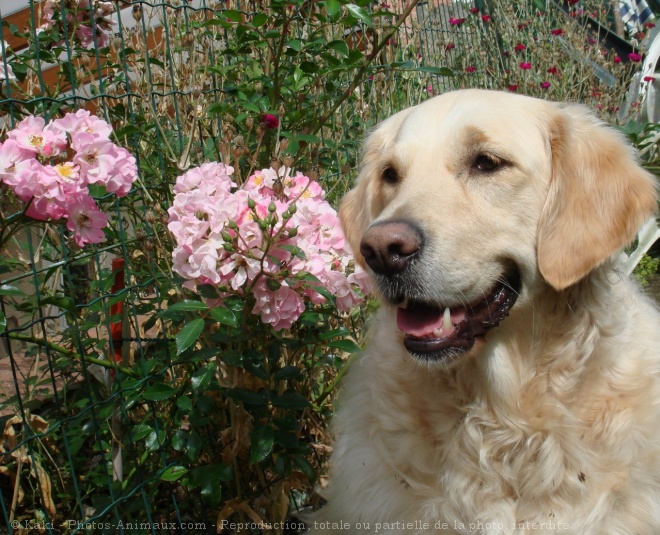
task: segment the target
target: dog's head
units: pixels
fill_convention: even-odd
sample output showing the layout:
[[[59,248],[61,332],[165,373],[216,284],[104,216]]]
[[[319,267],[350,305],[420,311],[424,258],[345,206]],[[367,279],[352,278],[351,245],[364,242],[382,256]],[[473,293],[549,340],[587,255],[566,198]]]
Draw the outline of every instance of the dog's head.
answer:
[[[657,209],[654,178],[637,165],[633,152],[620,135],[593,117],[582,105],[561,106],[540,100],[497,92],[468,90],[444,94],[397,114],[380,124],[366,140],[361,171],[356,187],[346,195],[339,210],[342,225],[359,263],[369,269],[386,303],[397,307],[397,326],[405,333],[404,346],[415,356],[447,362],[474,346],[475,341],[504,319],[522,291],[542,284],[560,291],[578,282],[634,238],[637,228]]]

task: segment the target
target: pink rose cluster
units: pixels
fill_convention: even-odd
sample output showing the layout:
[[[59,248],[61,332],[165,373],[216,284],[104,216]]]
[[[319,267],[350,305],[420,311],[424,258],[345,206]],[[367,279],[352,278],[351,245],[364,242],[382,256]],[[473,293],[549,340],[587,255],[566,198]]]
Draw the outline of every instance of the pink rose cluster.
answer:
[[[62,32],[65,28],[64,22],[66,22],[66,28],[80,44],[83,48],[93,48],[95,38],[98,48],[106,47],[109,42],[109,36],[115,22],[110,18],[116,11],[113,3],[109,1],[92,0],[47,0],[43,5],[43,24],[39,27],[43,30],[48,30],[56,26],[62,26]]]
[[[109,138],[113,128],[107,123],[83,109],[47,123],[40,117],[28,116],[8,133],[8,137],[0,146],[0,179],[23,201],[27,203],[26,215],[39,221],[67,219],[67,228],[73,232],[75,242],[80,246],[90,243],[98,243],[106,239],[103,231],[108,219],[88,193],[89,184],[102,184],[108,192],[125,197],[137,177],[136,159],[125,149],[114,144]]]
[[[336,212],[324,198],[324,192],[318,183],[299,173],[292,177],[269,169],[254,173],[240,189],[232,180],[233,168],[220,163],[208,163],[188,171],[176,180],[174,204],[169,210],[169,229],[175,237],[177,246],[173,252],[173,269],[188,281],[183,285],[194,290],[200,283],[217,286],[220,301],[230,295],[246,296],[251,293],[255,300],[252,312],[276,330],[289,329],[305,309],[305,300],[317,305],[324,302],[326,293],[333,295],[339,310],[346,311],[361,301],[368,290],[367,274],[357,266],[350,266],[351,253],[342,233]]]

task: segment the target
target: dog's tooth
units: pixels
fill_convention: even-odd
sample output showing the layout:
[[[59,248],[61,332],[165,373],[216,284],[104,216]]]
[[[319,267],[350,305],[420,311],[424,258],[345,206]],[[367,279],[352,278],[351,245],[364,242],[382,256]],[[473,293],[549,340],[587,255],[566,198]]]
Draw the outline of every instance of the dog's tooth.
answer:
[[[447,306],[444,311],[443,318],[443,322],[442,326],[445,331],[449,331],[451,330],[453,326],[451,320],[451,315],[450,310]]]
[[[442,334],[445,334],[442,328],[438,329],[435,329],[433,332],[433,334],[434,336],[439,338],[440,337],[444,335]]]

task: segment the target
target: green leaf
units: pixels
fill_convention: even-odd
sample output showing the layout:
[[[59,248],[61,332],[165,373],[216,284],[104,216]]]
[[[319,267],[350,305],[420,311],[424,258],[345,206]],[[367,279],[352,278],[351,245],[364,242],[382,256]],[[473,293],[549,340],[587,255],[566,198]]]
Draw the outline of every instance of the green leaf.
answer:
[[[131,428],[131,432],[130,436],[132,440],[136,442],[144,438],[148,435],[153,431],[152,427],[146,424],[137,424]]]
[[[271,453],[274,443],[274,431],[270,426],[259,425],[254,427],[251,433],[251,441],[249,457],[249,464],[252,465],[261,461],[267,457]]]
[[[205,323],[203,319],[199,318],[192,321],[183,327],[180,332],[176,336],[177,355],[181,354],[195,343],[203,331]]]
[[[341,6],[338,0],[326,0],[326,11],[328,16],[331,21],[336,22],[338,21],[341,14]]]
[[[368,12],[364,8],[360,7],[355,4],[347,4],[346,7],[349,12],[352,16],[356,18],[369,27],[373,27],[373,22]]]
[[[217,369],[217,365],[214,361],[201,368],[197,370],[194,374],[191,379],[191,383],[192,387],[195,392],[203,392],[208,388],[212,381],[215,375]]]
[[[296,392],[288,391],[272,400],[272,405],[279,408],[299,410],[307,408],[309,405],[309,401],[303,396]]]
[[[65,310],[70,313],[75,314],[76,312],[76,306],[72,299],[62,296],[52,296],[48,297],[41,302],[42,305],[51,305],[56,306]]]
[[[233,471],[230,466],[223,464],[210,464],[200,466],[193,468],[190,472],[191,479],[196,486],[201,490],[200,494],[206,502],[214,506],[219,505],[221,496],[221,482],[231,480],[233,476]]]
[[[23,291],[16,287],[6,284],[0,285],[0,295],[4,296],[21,297],[27,295]]]
[[[5,331],[7,325],[6,318],[3,311],[0,308],[0,331]]]
[[[221,15],[224,15],[225,17],[233,22],[239,23],[242,22],[242,15],[239,11],[235,10],[225,10],[221,12]]]
[[[279,381],[296,378],[300,376],[302,372],[298,367],[294,366],[286,366],[274,372],[274,380]]]
[[[327,44],[330,49],[334,50],[345,57],[349,57],[349,50],[348,46],[346,42],[342,40],[334,40]]]
[[[222,306],[217,306],[219,307],[212,308],[210,312],[211,317],[220,323],[231,326],[232,327],[237,328],[239,324],[239,318],[238,314],[234,311],[229,309]]]
[[[262,394],[248,390],[239,388],[235,388],[233,389],[229,389],[224,392],[226,397],[237,400],[250,405],[260,406],[264,406],[266,404],[266,400]]]
[[[164,481],[175,481],[179,479],[187,473],[189,469],[179,465],[175,465],[170,467],[161,474],[160,479]]]
[[[453,76],[454,74],[453,70],[449,68],[445,67],[424,66],[420,66],[410,70],[412,70],[432,74],[440,76]]]
[[[143,397],[148,400],[153,401],[161,401],[170,397],[175,394],[177,390],[171,386],[163,383],[156,383],[150,387],[143,393]]]
[[[352,340],[344,339],[346,340],[340,340],[328,342],[327,346],[339,349],[347,353],[354,353],[360,351],[361,348]]]
[[[164,444],[165,438],[165,433],[162,429],[158,434],[155,430],[148,434],[146,438],[145,444],[148,450],[153,451],[157,450]]]
[[[268,16],[264,13],[258,13],[253,16],[252,21],[252,26],[256,28],[258,28],[264,25],[268,20]]]
[[[176,404],[178,408],[186,412],[192,410],[193,406],[192,402],[189,397],[185,396],[181,396],[176,399]]]
[[[208,310],[208,306],[204,303],[200,301],[190,300],[184,300],[169,306],[169,310],[180,311],[195,311]]]

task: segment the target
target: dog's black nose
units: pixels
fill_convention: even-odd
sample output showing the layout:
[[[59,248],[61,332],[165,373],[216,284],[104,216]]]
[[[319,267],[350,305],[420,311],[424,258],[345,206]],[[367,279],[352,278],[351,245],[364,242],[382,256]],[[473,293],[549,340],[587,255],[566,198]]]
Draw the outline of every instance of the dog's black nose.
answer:
[[[371,226],[364,235],[360,244],[360,251],[366,262],[375,273],[390,276],[402,272],[410,260],[418,254],[422,244],[422,233],[420,229],[408,221],[386,221]]]

